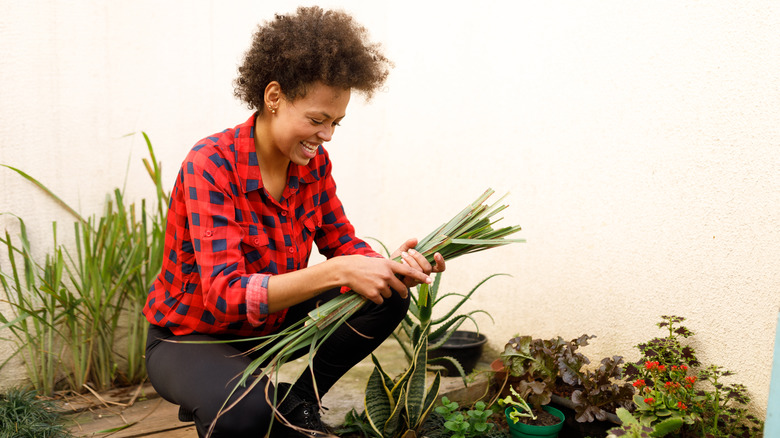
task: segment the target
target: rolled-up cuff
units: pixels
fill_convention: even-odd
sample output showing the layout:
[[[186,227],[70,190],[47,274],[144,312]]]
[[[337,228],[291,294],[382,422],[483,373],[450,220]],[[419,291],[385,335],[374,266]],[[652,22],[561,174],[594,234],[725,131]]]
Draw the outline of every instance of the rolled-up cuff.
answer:
[[[264,324],[268,316],[268,297],[267,290],[270,274],[253,274],[248,283],[246,290],[247,320],[254,326],[260,326]]]

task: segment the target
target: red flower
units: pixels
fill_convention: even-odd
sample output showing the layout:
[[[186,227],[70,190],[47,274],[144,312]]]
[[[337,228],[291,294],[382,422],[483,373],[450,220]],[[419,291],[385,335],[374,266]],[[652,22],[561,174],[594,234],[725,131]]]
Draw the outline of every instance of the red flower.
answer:
[[[686,410],[687,408],[687,406],[681,401],[679,401],[677,405],[678,408],[682,410]]]
[[[658,365],[657,368],[659,372],[661,372],[665,371],[666,367],[665,365]]]
[[[678,367],[684,371],[687,371],[688,369],[689,368],[685,365],[680,365],[680,367]]]
[[[697,379],[697,377],[695,376],[689,376],[684,379],[690,384],[694,384]]]
[[[655,401],[654,398],[650,397],[644,399],[644,402],[648,404],[652,404]]]
[[[644,380],[642,379],[636,380],[638,381],[633,382],[633,386],[639,388],[641,388],[645,386],[646,384]]]

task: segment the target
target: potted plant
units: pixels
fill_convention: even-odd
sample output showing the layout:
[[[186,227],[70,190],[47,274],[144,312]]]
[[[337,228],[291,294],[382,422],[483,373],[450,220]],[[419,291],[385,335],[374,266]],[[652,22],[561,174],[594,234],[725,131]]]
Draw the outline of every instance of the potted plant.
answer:
[[[566,414],[566,430],[576,431],[584,436],[592,435],[598,436],[619,422],[614,410],[620,407],[631,407],[634,390],[631,384],[622,381],[622,358],[618,356],[603,359],[600,366],[595,369],[588,369],[589,359],[578,350],[581,346],[588,345],[588,341],[596,336],[583,335],[568,342],[559,337],[546,340],[535,339],[530,336],[515,336],[509,340],[500,358],[492,364],[495,373],[493,386],[500,397],[506,397],[514,387],[521,394],[527,393],[526,397],[532,404],[541,405],[552,404]]]
[[[539,406],[533,406],[529,405],[525,398],[510,386],[510,395],[498,400],[499,406],[505,407],[505,415],[511,436],[514,438],[556,438],[563,427],[565,416],[561,411],[549,405]]]

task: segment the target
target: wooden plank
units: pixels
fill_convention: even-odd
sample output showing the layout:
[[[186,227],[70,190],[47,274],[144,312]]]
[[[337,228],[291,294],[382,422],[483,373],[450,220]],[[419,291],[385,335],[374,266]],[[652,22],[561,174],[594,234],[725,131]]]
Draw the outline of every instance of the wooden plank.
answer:
[[[198,438],[197,431],[194,425],[192,426],[188,426],[180,429],[172,430],[149,434],[144,436],[146,438]]]
[[[143,437],[164,432],[166,436],[170,436],[178,430],[193,427],[191,423],[183,423],[178,420],[178,407],[160,398],[135,403],[132,407],[120,409],[97,409],[70,417],[77,424],[70,429],[74,435],[82,437],[103,437],[120,438]],[[108,432],[127,425],[131,425],[123,429],[113,432]],[[181,436],[196,437],[197,433],[191,434]]]
[[[128,387],[116,388],[100,393],[99,397],[89,392],[83,394],[71,395],[63,395],[53,401],[65,415],[90,409],[108,406],[126,407],[125,405],[131,404],[137,401],[142,400],[160,397],[149,382],[144,384]]]

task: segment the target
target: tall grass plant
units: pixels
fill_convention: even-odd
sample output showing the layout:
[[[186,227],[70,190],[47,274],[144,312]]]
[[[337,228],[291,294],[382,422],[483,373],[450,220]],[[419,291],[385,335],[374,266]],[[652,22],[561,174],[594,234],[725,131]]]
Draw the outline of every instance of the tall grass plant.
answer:
[[[146,376],[143,357],[147,328],[147,324],[141,313],[149,286],[161,267],[167,202],[167,196],[162,188],[161,171],[148,136],[143,134],[151,158],[143,161],[155,185],[155,205],[150,211],[145,200],[141,201],[140,208],[134,203],[126,204],[123,192],[117,188],[109,195],[102,214],[84,218],[33,177],[18,169],[6,166],[43,190],[75,217],[74,228],[75,241],[69,246],[57,241],[57,224],[53,222],[54,249],[40,261],[33,259],[26,227],[22,218],[18,218],[21,231],[17,241],[6,231],[0,242],[5,245],[9,258],[10,272],[4,272],[0,266],[0,279],[5,297],[12,310],[8,316],[0,314],[0,328],[9,328],[16,346],[14,356],[19,354],[23,357],[32,386],[42,394],[51,394],[59,388],[83,393],[87,384],[94,390],[104,390],[116,384],[142,383]]]

